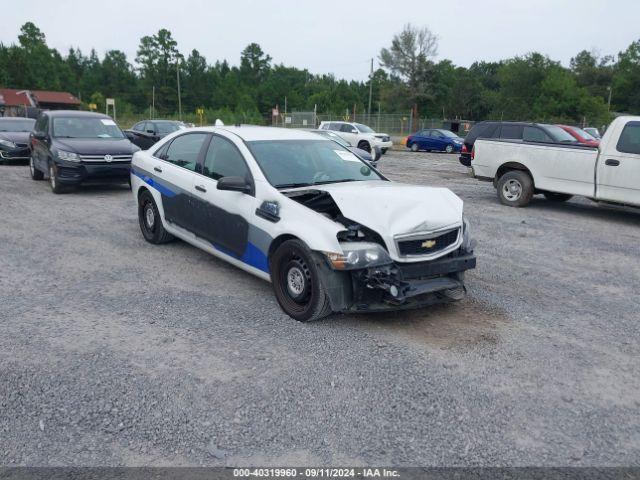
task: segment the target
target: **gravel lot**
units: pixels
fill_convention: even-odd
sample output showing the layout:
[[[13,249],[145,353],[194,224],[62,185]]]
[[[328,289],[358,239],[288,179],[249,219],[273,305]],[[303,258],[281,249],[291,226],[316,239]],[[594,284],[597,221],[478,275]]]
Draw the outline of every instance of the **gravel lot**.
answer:
[[[155,247],[142,240],[130,191],[117,187],[92,187],[59,197],[51,193],[47,183],[31,181],[26,165],[0,166],[0,464],[19,465],[447,465],[640,465],[640,212],[600,206],[579,198],[560,205],[537,198],[526,210],[500,206],[491,185],[471,179],[455,155],[391,152],[382,159],[382,171],[395,180],[451,187],[463,200],[477,242],[478,269],[468,274],[469,297],[456,305],[396,314],[337,316],[312,324],[295,323],[279,310],[269,285],[180,241]]]

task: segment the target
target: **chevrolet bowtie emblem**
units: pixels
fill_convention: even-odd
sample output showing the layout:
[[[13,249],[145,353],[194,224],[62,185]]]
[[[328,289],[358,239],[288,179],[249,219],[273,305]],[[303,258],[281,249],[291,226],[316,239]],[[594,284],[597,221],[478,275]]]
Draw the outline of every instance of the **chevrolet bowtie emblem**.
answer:
[[[430,249],[434,247],[436,245],[436,241],[431,239],[423,242],[421,245],[422,248]]]

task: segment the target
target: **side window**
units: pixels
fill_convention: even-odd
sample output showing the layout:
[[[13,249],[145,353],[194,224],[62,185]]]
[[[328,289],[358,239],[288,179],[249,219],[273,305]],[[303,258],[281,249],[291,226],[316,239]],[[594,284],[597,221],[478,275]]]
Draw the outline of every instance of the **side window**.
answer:
[[[217,180],[223,177],[233,176],[245,178],[249,172],[248,168],[242,155],[232,142],[220,136],[213,136],[204,161],[204,169],[203,174],[213,179]]]
[[[331,122],[328,127],[329,130],[338,131],[340,131],[341,123]]]
[[[523,138],[524,127],[522,125],[502,124],[500,131],[500,138],[507,139],[511,139],[522,140]]]
[[[143,130],[144,122],[139,122],[133,126],[132,129],[133,130],[138,132],[142,132]]]
[[[355,127],[349,124],[345,124],[347,123],[343,124],[342,123],[340,130],[341,132],[350,133],[354,130]]]
[[[156,133],[157,131],[156,124],[152,122],[146,122],[145,126],[144,127],[146,132],[149,133]]]
[[[194,133],[192,134],[187,134],[176,137],[170,144],[166,150],[162,158],[167,161],[178,166],[179,166],[195,172],[200,151],[207,136],[205,133]]]
[[[630,121],[625,126],[621,134],[617,143],[616,148],[619,152],[635,154],[640,154],[640,121]]]
[[[552,142],[552,140],[542,129],[535,127],[525,126],[523,130],[523,140],[533,142]]]

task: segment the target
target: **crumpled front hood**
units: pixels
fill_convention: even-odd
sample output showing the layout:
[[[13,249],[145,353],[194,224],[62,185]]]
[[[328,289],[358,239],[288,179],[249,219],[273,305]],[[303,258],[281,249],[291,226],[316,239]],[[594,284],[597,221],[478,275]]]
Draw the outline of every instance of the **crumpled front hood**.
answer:
[[[390,251],[395,249],[394,236],[398,235],[421,232],[427,232],[451,226],[458,226],[462,224],[463,204],[462,200],[448,189],[413,185],[383,181],[368,181],[366,182],[353,182],[315,186],[314,189],[326,191],[330,194],[344,216],[373,230],[382,236]]]

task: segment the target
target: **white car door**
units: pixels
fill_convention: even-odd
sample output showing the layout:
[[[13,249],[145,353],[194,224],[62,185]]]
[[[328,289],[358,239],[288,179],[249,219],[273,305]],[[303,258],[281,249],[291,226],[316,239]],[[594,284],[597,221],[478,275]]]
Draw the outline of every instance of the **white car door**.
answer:
[[[164,217],[166,221],[192,232],[194,219],[191,201],[191,193],[193,180],[200,155],[202,155],[205,142],[208,138],[208,134],[201,132],[190,132],[176,137],[156,154],[159,161],[155,162],[153,169],[154,180],[162,186],[160,190]]]
[[[601,152],[598,162],[597,170],[597,199],[616,202],[632,205],[640,205],[640,121],[629,121],[621,129],[617,142],[614,140],[606,143],[606,151]],[[618,132],[608,132],[612,140]]]
[[[249,242],[250,219],[255,216],[256,200],[253,194],[253,179],[244,157],[236,145],[229,139],[214,133],[203,157],[201,173],[194,175],[191,188],[194,196],[194,215],[196,219],[194,233],[211,244],[219,251],[241,261],[264,271],[265,265],[253,265],[255,257]],[[243,192],[217,189],[220,179],[231,177],[244,180],[247,190]]]

